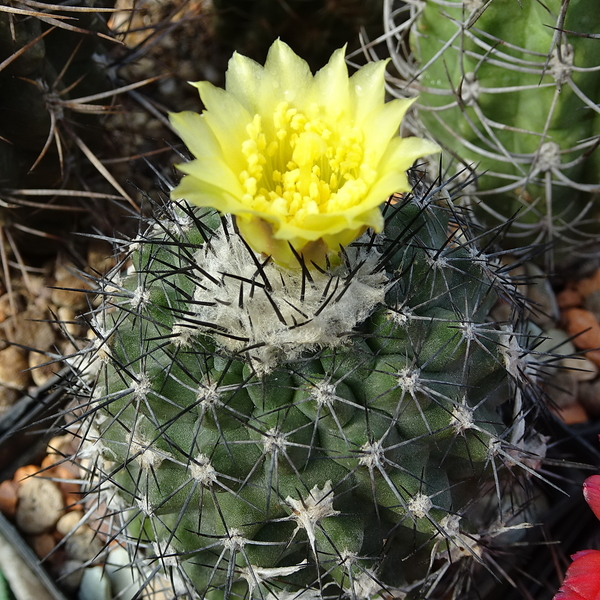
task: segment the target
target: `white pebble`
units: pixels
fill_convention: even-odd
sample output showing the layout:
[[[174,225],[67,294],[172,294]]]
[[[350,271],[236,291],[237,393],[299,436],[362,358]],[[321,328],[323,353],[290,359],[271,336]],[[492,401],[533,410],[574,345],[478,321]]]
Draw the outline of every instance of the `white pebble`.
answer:
[[[104,571],[102,566],[95,567],[84,569],[83,575],[79,589],[78,600],[111,600],[112,595],[110,582]]]
[[[107,575],[112,585],[113,593],[121,600],[132,600],[136,595],[139,590],[140,585],[136,578],[136,574],[134,570],[129,567],[131,560],[126,550],[119,546],[110,551],[107,558],[105,569]]]

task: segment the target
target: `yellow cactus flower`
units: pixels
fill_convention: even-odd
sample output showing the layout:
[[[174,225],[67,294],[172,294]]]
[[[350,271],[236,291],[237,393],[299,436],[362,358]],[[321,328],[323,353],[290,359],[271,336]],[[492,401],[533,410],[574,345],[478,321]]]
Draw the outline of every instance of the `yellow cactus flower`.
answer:
[[[264,67],[236,52],[230,60],[226,75],[226,89],[222,90],[207,82],[195,82],[206,109],[202,114],[186,112],[171,115],[171,122],[196,159],[177,167],[186,174],[172,193],[172,197],[235,215],[238,231],[255,251],[269,255],[278,263],[287,266],[299,266],[290,246],[308,263],[323,264],[328,253],[331,257],[370,227],[379,232],[384,225],[379,207],[391,193],[410,190],[406,172],[416,159],[440,150],[434,143],[414,137],[400,138],[398,132],[400,124],[412,100],[400,99],[385,103],[384,74],[386,61],[371,62],[349,77],[342,49],[335,51],[327,65],[313,76],[307,64],[284,43],[278,40],[271,47]]]

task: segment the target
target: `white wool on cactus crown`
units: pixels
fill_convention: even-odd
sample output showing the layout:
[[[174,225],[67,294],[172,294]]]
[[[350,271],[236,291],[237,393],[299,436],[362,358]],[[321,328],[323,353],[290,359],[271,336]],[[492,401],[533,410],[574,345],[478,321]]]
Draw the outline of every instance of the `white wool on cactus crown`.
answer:
[[[383,271],[377,267],[380,255],[366,236],[345,249],[346,258],[343,264],[324,273],[310,265],[306,266],[305,275],[301,268],[287,269],[270,262],[258,268],[266,259],[255,254],[256,263],[249,255],[251,251],[236,233],[225,234],[221,229],[196,255],[195,259],[199,267],[193,306],[189,308],[195,315],[175,324],[174,331],[183,346],[197,333],[209,333],[226,351],[247,353],[255,369],[262,372],[270,372],[279,362],[294,360],[305,352],[321,348],[339,346],[348,341],[354,328],[371,314],[378,304],[383,302],[388,279]]]

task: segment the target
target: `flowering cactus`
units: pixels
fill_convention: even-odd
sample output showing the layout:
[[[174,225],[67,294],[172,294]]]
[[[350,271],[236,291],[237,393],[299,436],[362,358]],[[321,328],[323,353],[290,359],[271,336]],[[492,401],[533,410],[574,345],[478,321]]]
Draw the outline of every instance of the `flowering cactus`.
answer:
[[[583,550],[572,555],[573,562],[568,569],[563,584],[558,593],[554,596],[554,600],[600,600],[600,550]],[[598,519],[600,519],[600,475],[594,475],[586,479],[583,485],[583,491],[584,497]]]
[[[325,256],[336,254],[370,227],[379,233],[384,225],[380,209],[383,199],[395,192],[410,191],[406,171],[416,159],[439,151],[438,146],[423,139],[398,137],[399,126],[412,100],[401,100],[385,103],[383,82],[386,60],[370,64],[349,78],[342,48],[335,52],[326,66],[313,77],[307,64],[281,41],[276,41],[269,52],[264,68],[252,60],[236,53],[229,64],[225,92],[206,81],[194,83],[207,109],[202,115],[188,111],[170,116],[172,123],[196,159],[179,167],[186,175],[173,192],[174,198],[184,198],[199,206],[208,206],[236,216],[236,224],[249,246],[283,265],[298,264],[295,255],[301,254],[306,262],[324,263]]]
[[[517,499],[525,482],[517,467],[531,473],[531,450],[539,441],[525,422],[536,395],[537,367],[525,346],[535,338],[522,328],[522,308],[499,260],[479,247],[466,213],[454,207],[452,182],[425,183],[422,174],[405,172],[415,159],[438,149],[433,143],[396,135],[409,101],[384,102],[384,63],[370,64],[349,79],[340,50],[316,76],[284,43],[275,42],[264,68],[236,54],[230,64],[225,92],[204,83],[196,84],[208,109],[201,116],[185,113],[171,117],[195,158],[179,168],[186,174],[171,193],[173,200],[130,246],[131,267],[120,266],[102,282],[107,300],[92,317],[98,337],[80,385],[81,455],[89,472],[90,497],[107,509],[105,529],[122,541],[149,594],[159,579],[172,587],[169,598],[271,600],[438,596],[457,562],[486,554],[499,532],[522,525],[525,509]],[[490,313],[500,297],[511,307],[505,322],[496,323]]]

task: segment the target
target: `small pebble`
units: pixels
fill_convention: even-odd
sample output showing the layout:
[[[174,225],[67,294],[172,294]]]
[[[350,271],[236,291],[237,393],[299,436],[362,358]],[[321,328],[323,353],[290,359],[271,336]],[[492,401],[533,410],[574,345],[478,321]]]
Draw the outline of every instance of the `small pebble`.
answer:
[[[57,313],[58,318],[64,328],[71,336],[76,337],[80,335],[81,331],[81,327],[77,320],[77,316],[75,311],[70,307],[62,306],[58,308]]]
[[[89,245],[87,256],[87,263],[94,274],[106,274],[115,264],[115,260],[112,246],[110,243],[103,240],[92,240]]]
[[[114,591],[118,596],[119,600],[131,600],[136,596],[139,589],[139,585],[136,581],[135,572],[129,565],[131,565],[131,560],[126,550],[120,546],[117,546],[109,552],[106,562],[105,569],[110,580]]]
[[[22,295],[13,292],[12,294],[7,293],[0,296],[0,322],[3,322],[10,317],[14,317],[13,307],[16,309],[17,313],[25,310],[25,301]]]
[[[21,392],[17,390],[0,385],[0,415],[1,415],[8,411],[16,402],[21,396]]]
[[[557,372],[549,379],[544,387],[545,392],[551,400],[552,405],[562,409],[576,401],[578,392],[578,381],[570,371],[563,370]]]
[[[20,390],[25,388],[29,385],[30,379],[30,375],[28,371],[29,364],[25,352],[19,348],[13,346],[9,346],[3,350],[0,350],[0,384],[10,388]]]
[[[557,300],[559,307],[563,310],[570,308],[581,307],[583,303],[583,297],[576,289],[567,288],[560,292],[557,296]]]
[[[47,321],[49,317],[46,312],[34,307],[19,313],[16,317],[12,317],[8,319],[1,325],[3,336],[11,342],[30,348],[34,348],[42,351],[47,350],[52,347],[56,339],[56,334],[53,328]]]
[[[593,380],[597,375],[599,370],[597,365],[587,358],[579,356],[568,356],[561,360],[561,365],[579,382],[588,381]]]
[[[592,292],[600,290],[600,269],[597,269],[592,276],[580,280],[575,283],[575,287],[582,297],[587,298]]]
[[[74,445],[73,436],[67,435],[61,435],[51,438],[47,445],[46,450],[46,455],[56,455],[62,458],[73,454],[75,448]]]
[[[563,317],[566,322],[567,330],[570,336],[574,336],[572,340],[573,344],[578,348],[583,349],[593,349],[600,348],[600,324],[593,314],[589,311],[579,308],[571,308],[563,312]]]
[[[83,575],[80,584],[78,595],[78,600],[111,600],[113,596],[111,588],[110,581],[106,575],[104,568],[99,566],[84,569]]]
[[[571,425],[580,423],[584,423],[588,421],[588,415],[582,404],[575,402],[561,408],[552,408],[551,410],[557,414],[566,424]]]
[[[590,360],[595,364],[600,367],[600,350],[590,350],[585,352],[585,354],[586,358]]]
[[[53,361],[43,354],[39,352],[32,352],[34,351],[28,353],[28,365],[33,381],[36,386],[41,386],[48,382],[60,369],[61,363]]]
[[[82,524],[75,531],[64,540],[64,545],[67,557],[73,559],[81,560],[87,563],[97,560],[102,554],[104,547],[103,543],[96,533],[88,525]]]
[[[11,480],[5,480],[0,483],[0,511],[7,517],[11,519],[15,517],[18,500],[18,484]]]
[[[29,537],[29,541],[31,546],[38,558],[41,560],[49,556],[55,548],[56,544],[54,537],[51,533],[43,533]]]
[[[81,500],[81,491],[77,476],[68,468],[64,465],[58,465],[54,468],[54,472],[53,476],[57,479],[56,483],[61,491],[67,505],[72,504],[78,504]]]
[[[73,591],[77,590],[79,587],[85,570],[83,562],[78,560],[68,560],[59,568],[58,576],[61,586]]]
[[[57,281],[52,292],[52,302],[60,307],[68,307],[74,310],[81,310],[88,307],[88,296],[91,289],[89,284],[81,278],[71,274],[68,274]]]
[[[15,516],[17,525],[23,533],[34,535],[48,531],[54,527],[64,510],[64,503],[62,495],[59,489],[52,481],[38,477],[33,477],[22,482],[18,491],[18,503]]]
[[[56,531],[62,535],[63,537],[67,535],[78,526],[78,525],[82,520],[84,515],[82,511],[75,510],[66,513],[61,517],[56,524]]]
[[[27,465],[17,469],[13,475],[13,479],[16,483],[20,483],[32,477],[39,473],[39,467],[35,465]]]

